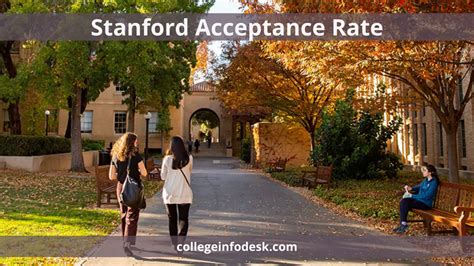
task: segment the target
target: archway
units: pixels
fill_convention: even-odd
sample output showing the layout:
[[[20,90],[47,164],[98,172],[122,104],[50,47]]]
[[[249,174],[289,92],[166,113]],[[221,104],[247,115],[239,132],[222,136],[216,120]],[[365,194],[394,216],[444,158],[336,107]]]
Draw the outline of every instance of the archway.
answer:
[[[212,109],[202,108],[195,111],[191,116],[189,120],[189,139],[196,140],[194,139],[199,139],[200,142],[207,142],[210,137],[211,143],[220,143],[220,121],[219,117]]]

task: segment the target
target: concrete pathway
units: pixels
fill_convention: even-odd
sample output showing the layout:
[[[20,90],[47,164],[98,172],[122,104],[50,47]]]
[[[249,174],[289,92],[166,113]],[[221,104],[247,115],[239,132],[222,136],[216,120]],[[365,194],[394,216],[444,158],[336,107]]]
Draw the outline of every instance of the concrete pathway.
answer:
[[[139,227],[139,235],[133,257],[125,257],[121,248],[121,237],[118,230],[95,249],[83,263],[87,265],[137,265],[153,263],[235,263],[240,262],[306,264],[339,262],[354,263],[427,263],[429,253],[402,238],[384,235],[364,225],[336,215],[324,208],[313,203],[264,176],[247,170],[238,169],[238,160],[230,158],[196,158],[191,182],[194,193],[194,202],[190,211],[190,225],[187,243],[206,244],[233,244],[249,242],[255,244],[263,242],[267,244],[296,244],[298,250],[294,252],[216,252],[209,254],[198,252],[185,252],[180,256],[172,249],[168,235],[168,222],[160,192],[148,201],[148,208],[140,214]]]

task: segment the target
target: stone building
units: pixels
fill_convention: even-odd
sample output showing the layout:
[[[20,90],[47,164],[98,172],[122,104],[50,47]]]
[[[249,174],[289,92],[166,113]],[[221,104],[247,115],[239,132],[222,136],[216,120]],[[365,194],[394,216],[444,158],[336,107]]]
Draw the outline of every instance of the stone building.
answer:
[[[403,123],[399,131],[389,144],[388,149],[400,155],[403,161],[406,165],[419,166],[427,163],[435,165],[441,173],[448,174],[448,151],[446,135],[438,118],[433,109],[422,104],[413,104],[407,108],[399,111],[397,115],[402,118]],[[469,177],[474,177],[474,105],[472,99],[467,105],[460,122],[457,135],[459,164],[460,168],[460,176]],[[459,104],[461,97],[465,97],[467,82],[461,85],[463,86],[459,86],[455,101],[455,104]]]
[[[198,134],[194,132],[191,123],[192,118],[200,112],[206,111],[215,114],[219,121],[219,127],[213,130],[213,136],[212,141],[216,149],[223,148],[226,141],[232,141],[232,117],[226,114],[221,106],[219,101],[215,99],[215,93],[212,87],[207,82],[202,82],[191,86],[189,93],[184,94],[179,108],[170,107],[171,131],[167,134],[161,134],[156,128],[158,114],[155,110],[150,110],[151,116],[149,123],[149,148],[158,150],[162,148],[167,149],[169,142],[170,136],[177,135],[183,136],[186,141],[190,138],[195,139]],[[83,138],[99,140],[104,140],[107,145],[117,139],[127,131],[127,105],[121,103],[125,96],[122,96],[122,88],[112,84],[103,91],[95,101],[89,103],[81,117],[81,129]],[[57,124],[49,123],[49,135],[55,135],[64,136],[66,130],[68,118],[68,114],[67,110],[62,109],[60,110],[50,110],[51,121],[57,120]],[[140,146],[143,148],[145,144],[146,121],[143,113],[135,113],[135,132],[139,137]],[[7,134],[9,130],[9,125],[8,112],[6,104],[0,105],[2,113],[0,119],[1,126],[0,133]],[[57,116],[56,120],[53,116]]]

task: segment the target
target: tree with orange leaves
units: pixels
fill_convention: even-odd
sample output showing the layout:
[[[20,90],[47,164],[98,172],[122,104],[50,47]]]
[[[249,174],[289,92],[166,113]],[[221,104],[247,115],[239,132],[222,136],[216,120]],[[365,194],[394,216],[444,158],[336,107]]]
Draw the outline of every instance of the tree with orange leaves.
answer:
[[[282,42],[266,46],[264,50],[274,58],[283,62],[286,66],[290,66],[293,61],[298,61],[305,65],[307,77],[312,81],[320,79],[321,75],[332,76],[339,74],[366,76],[376,74],[387,77],[404,85],[436,113],[446,133],[448,150],[449,181],[454,182],[459,182],[459,161],[457,149],[457,133],[459,124],[466,106],[473,97],[474,62],[472,56],[473,41],[345,41],[323,42]],[[313,0],[293,1],[283,0],[278,2],[280,12],[329,13],[357,13],[378,12],[401,13],[443,12],[450,13],[473,12],[474,6],[471,0],[449,1],[451,0],[440,1],[422,0],[418,1],[394,0],[365,1],[355,0],[343,1],[339,0],[317,1]],[[250,3],[251,10],[268,12],[269,4],[259,8],[257,3]],[[322,62],[321,55],[326,56],[326,71],[321,72],[321,68],[314,65]],[[459,87],[463,87],[463,95],[458,95]],[[281,60],[281,58],[291,58],[291,60]]]
[[[296,123],[305,128],[311,137],[311,145],[313,149],[315,145],[314,133],[319,123],[323,109],[327,107],[334,102],[337,86],[326,82],[321,79],[313,79],[312,82],[296,68],[285,67],[280,62],[271,59],[263,53],[260,42],[254,42],[244,45],[232,45],[226,52],[228,64],[222,64],[215,67],[216,77],[216,86],[219,99],[228,109],[242,112],[261,113],[281,118],[285,121]]]

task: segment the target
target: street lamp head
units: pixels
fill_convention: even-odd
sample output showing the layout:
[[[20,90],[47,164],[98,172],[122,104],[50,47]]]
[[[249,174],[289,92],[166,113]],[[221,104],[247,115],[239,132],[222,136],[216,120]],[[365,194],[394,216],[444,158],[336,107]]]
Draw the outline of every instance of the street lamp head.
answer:
[[[149,120],[150,118],[151,120],[152,114],[149,112],[148,112],[144,115],[145,119]]]
[[[50,111],[48,110],[46,110],[45,113],[46,116],[49,116],[50,115]]]

